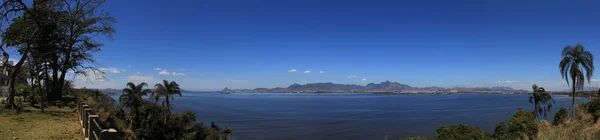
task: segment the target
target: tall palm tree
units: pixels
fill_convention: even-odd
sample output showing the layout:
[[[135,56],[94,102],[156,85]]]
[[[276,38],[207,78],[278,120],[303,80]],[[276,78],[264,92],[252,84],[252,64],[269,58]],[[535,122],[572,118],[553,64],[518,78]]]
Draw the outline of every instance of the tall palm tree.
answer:
[[[156,99],[160,98],[161,96],[165,96],[164,103],[166,103],[166,106],[164,106],[166,110],[165,115],[165,119],[164,123],[166,123],[168,116],[170,112],[170,108],[169,99],[173,100],[174,99],[174,95],[176,94],[180,95],[180,98],[182,96],[180,88],[178,84],[174,81],[168,82],[170,81],[164,80],[163,79],[163,84],[158,83],[155,86],[154,92],[152,92],[152,96]]]
[[[146,96],[152,90],[148,89],[142,89],[148,85],[144,82],[141,83],[136,86],[133,82],[129,82],[125,85],[127,87],[122,90],[122,94],[119,98],[119,101],[121,105],[121,107],[126,107],[130,108],[131,112],[130,113],[130,128],[132,127],[133,123],[134,116],[136,116],[138,112],[138,109],[143,101],[142,96]]]
[[[549,93],[545,91],[546,90],[542,87],[538,87],[535,83],[532,87],[533,91],[533,93],[531,97],[529,97],[529,102],[533,104],[534,104],[534,108],[533,112],[537,113],[536,117],[536,119],[538,115],[547,118],[547,112],[549,112],[551,108],[553,103],[555,103],[555,101]]]
[[[591,52],[585,50],[584,46],[578,43],[574,47],[569,45],[565,46],[562,52],[562,59],[559,64],[560,71],[563,79],[565,79],[570,86],[572,86],[572,94],[573,98],[572,103],[572,109],[571,116],[575,117],[575,102],[576,90],[583,90],[586,77],[589,83],[594,71],[593,60],[593,56]],[[569,76],[571,79],[571,83],[569,83]]]

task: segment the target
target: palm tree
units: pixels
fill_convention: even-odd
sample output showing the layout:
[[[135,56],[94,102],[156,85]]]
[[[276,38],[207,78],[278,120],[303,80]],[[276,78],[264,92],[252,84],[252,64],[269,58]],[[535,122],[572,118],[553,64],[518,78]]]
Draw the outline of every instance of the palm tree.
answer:
[[[136,116],[138,112],[138,109],[143,101],[142,96],[146,96],[149,92],[150,94],[150,89],[142,89],[148,85],[144,82],[141,83],[136,86],[133,82],[129,82],[125,85],[128,86],[122,90],[122,94],[119,98],[119,101],[121,105],[121,107],[126,107],[130,108],[131,111],[130,116],[130,128],[132,127],[133,123],[134,116]]]
[[[589,51],[585,50],[584,46],[580,44],[576,44],[574,47],[569,45],[565,46],[562,52],[562,59],[559,64],[560,71],[563,79],[565,79],[572,87],[572,94],[573,98],[572,103],[572,111],[571,115],[575,118],[575,98],[577,89],[582,90],[584,86],[585,79],[587,78],[588,82],[589,83],[594,71],[593,60],[593,55]],[[571,83],[569,83],[569,76],[571,79]],[[585,76],[583,75],[585,70]]]
[[[164,123],[166,124],[167,119],[170,112],[170,108],[169,99],[173,100],[175,94],[179,94],[181,98],[181,96],[182,96],[180,88],[178,84],[174,81],[168,82],[170,81],[164,80],[163,79],[163,84],[156,84],[155,87],[154,92],[152,92],[152,96],[156,99],[160,98],[161,96],[165,96],[164,103],[166,103],[166,106],[162,105],[164,106],[166,110],[165,115],[165,119]]]
[[[534,108],[533,112],[539,114],[535,116],[537,117],[535,118],[539,118],[536,116],[541,115],[539,116],[543,115],[544,118],[547,118],[547,112],[550,111],[551,108],[553,103],[555,103],[555,102],[551,95],[547,92],[545,90],[543,87],[538,87],[535,83],[532,87],[533,91],[533,93],[531,97],[529,97],[529,102],[533,104],[534,104]]]

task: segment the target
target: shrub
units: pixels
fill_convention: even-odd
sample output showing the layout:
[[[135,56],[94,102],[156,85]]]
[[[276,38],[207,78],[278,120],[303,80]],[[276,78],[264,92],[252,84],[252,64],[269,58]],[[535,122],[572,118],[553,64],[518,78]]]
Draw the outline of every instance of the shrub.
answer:
[[[587,108],[587,112],[591,114],[593,117],[595,123],[600,116],[600,99],[593,99],[593,100],[587,103],[582,104],[583,107],[586,108]]]
[[[75,102],[70,102],[66,105],[70,108],[75,108],[77,106]]]
[[[444,125],[437,129],[437,134],[436,139],[440,139],[444,140],[448,139],[467,140],[472,140],[491,139],[485,133],[478,128],[474,128],[466,125],[461,124],[459,125]]]
[[[534,139],[534,138],[537,133],[538,126],[538,122],[535,116],[532,112],[524,111],[526,110],[519,109],[516,113],[512,114],[509,119],[509,132],[510,132],[512,136],[526,136],[530,139]]]
[[[503,122],[499,122],[501,123],[497,123],[493,133],[492,137],[498,139],[510,139],[510,134],[508,126]]]
[[[55,104],[57,107],[62,108],[64,105],[65,104],[61,101],[56,101]]]
[[[561,107],[554,115],[554,119],[552,123],[554,125],[558,125],[563,123],[569,118],[568,109],[564,107]]]

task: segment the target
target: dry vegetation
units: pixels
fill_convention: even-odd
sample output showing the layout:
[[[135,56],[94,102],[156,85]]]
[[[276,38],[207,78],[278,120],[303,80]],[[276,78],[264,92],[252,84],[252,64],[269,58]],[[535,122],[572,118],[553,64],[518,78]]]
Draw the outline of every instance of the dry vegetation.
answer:
[[[583,110],[577,110],[577,120],[573,120],[569,119],[564,122],[564,123],[554,126],[547,121],[541,121],[538,126],[538,133],[537,138],[541,140],[569,140],[573,139],[584,140],[596,140],[600,139],[600,121],[595,123],[594,124],[594,119],[592,115],[588,113]]]

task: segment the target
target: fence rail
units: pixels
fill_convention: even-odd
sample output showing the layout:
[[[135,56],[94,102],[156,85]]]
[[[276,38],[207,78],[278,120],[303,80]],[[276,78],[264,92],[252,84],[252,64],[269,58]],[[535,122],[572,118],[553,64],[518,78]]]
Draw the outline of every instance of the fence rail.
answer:
[[[81,97],[77,96],[76,99],[77,104],[79,113],[79,115],[82,127],[82,130],[86,138],[90,140],[118,140],[118,133],[115,129],[111,128],[103,129],[100,124],[99,121],[100,121],[99,116],[94,112],[92,110],[83,100]]]

